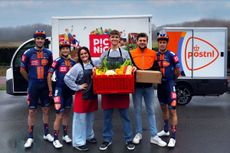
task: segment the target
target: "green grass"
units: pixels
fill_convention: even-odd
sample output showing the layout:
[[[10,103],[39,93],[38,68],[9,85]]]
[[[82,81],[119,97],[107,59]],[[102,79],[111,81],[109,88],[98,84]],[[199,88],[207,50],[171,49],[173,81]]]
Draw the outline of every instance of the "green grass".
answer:
[[[8,66],[0,66],[0,76],[6,76],[6,70],[10,67]]]
[[[6,85],[4,84],[0,84],[0,90],[6,90]]]

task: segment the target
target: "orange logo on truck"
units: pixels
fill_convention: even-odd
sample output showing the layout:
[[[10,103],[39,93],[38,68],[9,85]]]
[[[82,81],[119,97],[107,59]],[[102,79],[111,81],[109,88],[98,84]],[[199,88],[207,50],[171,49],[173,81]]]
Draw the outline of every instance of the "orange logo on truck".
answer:
[[[191,37],[187,40],[186,44],[185,49],[184,59],[185,57],[185,63],[188,70],[199,70],[206,67],[214,62],[219,56],[219,52],[216,48],[216,47],[212,45],[212,44],[207,41],[197,37]],[[193,47],[193,51],[188,49],[188,44],[192,43],[192,39],[193,39],[195,43]],[[192,60],[197,62],[193,65],[193,69],[191,68],[189,64],[188,63]],[[198,63],[199,62],[198,66],[194,65]]]

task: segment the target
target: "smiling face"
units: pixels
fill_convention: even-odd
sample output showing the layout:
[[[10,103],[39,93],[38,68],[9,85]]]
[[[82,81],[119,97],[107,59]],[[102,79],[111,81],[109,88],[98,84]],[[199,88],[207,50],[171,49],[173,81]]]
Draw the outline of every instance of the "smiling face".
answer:
[[[70,53],[70,48],[68,47],[62,47],[60,50],[61,55],[65,57],[67,57]]]
[[[83,63],[85,63],[89,62],[89,54],[85,49],[81,49],[80,52],[80,59],[81,59]]]
[[[137,41],[137,44],[139,48],[143,50],[143,49],[147,48],[148,38],[146,37],[139,37]]]
[[[35,47],[39,49],[43,48],[44,47],[45,39],[46,38],[41,37],[37,37],[33,40],[35,40]]]
[[[110,37],[110,41],[112,46],[118,46],[120,41],[120,36],[118,35],[110,35],[109,39]]]
[[[158,45],[159,51],[163,52],[166,51],[168,42],[165,40],[158,40]]]

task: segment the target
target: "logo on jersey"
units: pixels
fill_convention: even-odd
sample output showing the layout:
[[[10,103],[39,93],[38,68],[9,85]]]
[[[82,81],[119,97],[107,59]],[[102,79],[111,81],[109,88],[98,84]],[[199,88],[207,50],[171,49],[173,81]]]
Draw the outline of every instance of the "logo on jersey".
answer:
[[[67,73],[68,71],[68,67],[64,66],[60,66],[59,71],[60,72]]]
[[[38,60],[31,60],[30,62],[31,66],[40,66],[40,61]]]

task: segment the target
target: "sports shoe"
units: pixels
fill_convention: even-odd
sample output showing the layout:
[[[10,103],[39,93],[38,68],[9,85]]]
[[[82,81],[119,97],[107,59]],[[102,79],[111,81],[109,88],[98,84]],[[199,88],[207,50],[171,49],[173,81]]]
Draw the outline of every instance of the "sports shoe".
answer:
[[[127,143],[126,141],[126,146],[128,150],[134,150],[135,148],[135,146],[132,141],[128,141]]]
[[[133,139],[133,143],[135,144],[139,144],[142,139],[142,134],[141,133],[137,133]]]
[[[99,150],[103,151],[108,149],[108,148],[112,143],[113,142],[108,142],[104,141],[99,148]]]
[[[159,146],[164,147],[168,144],[167,143],[163,141],[160,137],[156,135],[157,136],[151,137],[150,142]]]
[[[157,133],[157,134],[159,137],[164,136],[169,136],[170,134],[169,130],[168,132],[166,132],[163,130]]]
[[[54,137],[50,134],[46,134],[48,135],[43,135],[43,139],[46,140],[50,141],[48,142],[53,142],[54,141]]]
[[[72,142],[71,138],[67,135],[66,135],[62,137],[62,140],[66,142],[67,143],[71,143]]]
[[[75,146],[76,149],[80,151],[88,151],[90,149],[86,146],[88,145],[84,145],[80,146]]]
[[[170,139],[168,145],[168,147],[172,147],[170,148],[175,147],[176,141],[175,139],[171,138]]]
[[[88,141],[86,142],[93,144],[97,143],[97,142],[96,138],[92,138],[85,141]]]
[[[59,140],[57,140],[53,141],[53,143],[54,147],[58,149],[58,148],[62,148],[63,146],[60,142]]]
[[[34,138],[28,138],[25,144],[24,145],[25,148],[30,148],[32,145],[34,140],[32,139]]]

